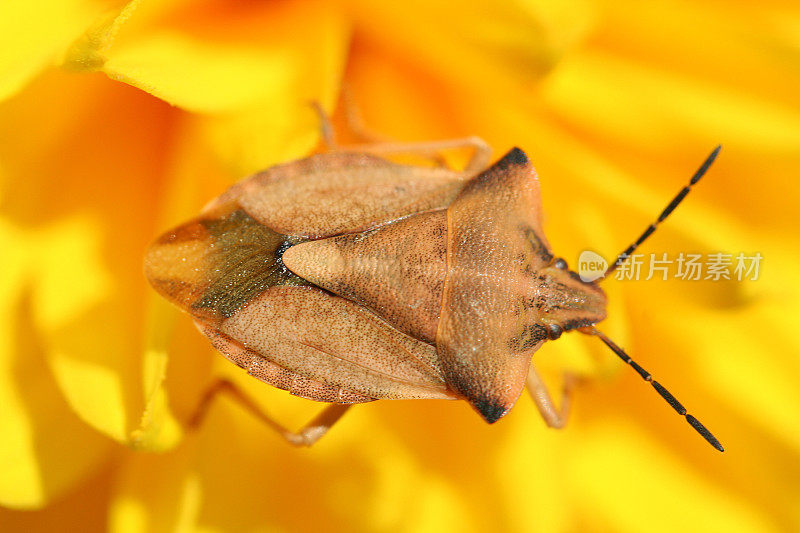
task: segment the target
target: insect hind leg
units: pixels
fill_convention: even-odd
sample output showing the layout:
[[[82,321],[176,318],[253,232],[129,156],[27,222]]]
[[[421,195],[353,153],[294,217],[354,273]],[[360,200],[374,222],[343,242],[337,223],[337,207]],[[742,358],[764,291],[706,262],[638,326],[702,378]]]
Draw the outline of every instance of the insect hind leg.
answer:
[[[310,447],[320,439],[344,414],[350,408],[349,404],[331,403],[297,432],[290,431],[282,425],[271,418],[267,413],[262,410],[252,398],[247,395],[232,382],[226,379],[219,379],[206,389],[199,402],[187,425],[189,429],[196,429],[200,427],[215,399],[224,393],[260,420],[279,434],[291,444],[298,447],[303,446]]]

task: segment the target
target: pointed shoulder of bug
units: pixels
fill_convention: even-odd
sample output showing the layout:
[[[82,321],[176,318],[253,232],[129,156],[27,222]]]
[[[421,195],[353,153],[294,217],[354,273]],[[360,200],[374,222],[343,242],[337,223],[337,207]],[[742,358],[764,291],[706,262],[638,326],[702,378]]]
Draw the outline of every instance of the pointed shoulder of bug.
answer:
[[[593,323],[605,317],[605,297],[599,287],[585,283],[562,267],[563,262],[555,258],[542,230],[539,182],[532,164],[520,149],[514,148],[489,169],[469,182],[447,211],[448,241],[447,259],[449,270],[443,293],[443,302],[436,343],[447,379],[490,422],[502,416],[512,407],[524,386],[531,356],[548,337],[550,324],[558,324],[565,329],[577,327],[579,323]]]

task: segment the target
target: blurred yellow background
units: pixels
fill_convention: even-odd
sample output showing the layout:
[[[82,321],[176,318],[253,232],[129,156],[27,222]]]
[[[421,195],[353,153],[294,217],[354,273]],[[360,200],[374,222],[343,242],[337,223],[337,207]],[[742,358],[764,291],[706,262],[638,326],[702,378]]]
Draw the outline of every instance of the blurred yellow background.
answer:
[[[800,531],[800,303],[800,240],[796,227],[800,187],[800,10],[797,2],[535,0],[452,2],[145,0],[124,3],[96,0],[43,0],[0,2],[0,530],[5,531],[391,531]],[[231,401],[220,401],[198,433],[184,434],[181,428],[205,386],[220,374],[237,380],[283,423],[298,428],[320,407],[258,383],[218,356],[184,316],[154,296],[141,275],[142,252],[153,236],[193,215],[228,185],[253,171],[311,153],[318,141],[317,121],[308,103],[316,99],[331,113],[345,84],[370,129],[397,140],[424,140],[480,135],[500,154],[517,145],[528,153],[540,175],[547,235],[556,252],[573,264],[585,248],[612,257],[644,229],[716,144],[724,145],[721,157],[694,193],[642,250],[648,253],[760,253],[764,256],[758,281],[605,281],[611,303],[604,330],[683,401],[723,441],[725,454],[710,449],[644,382],[596,340],[572,334],[544,346],[534,357],[555,387],[560,369],[569,368],[586,378],[577,392],[568,428],[549,431],[525,394],[508,417],[489,427],[462,401],[377,402],[354,408],[314,449],[293,449]]]

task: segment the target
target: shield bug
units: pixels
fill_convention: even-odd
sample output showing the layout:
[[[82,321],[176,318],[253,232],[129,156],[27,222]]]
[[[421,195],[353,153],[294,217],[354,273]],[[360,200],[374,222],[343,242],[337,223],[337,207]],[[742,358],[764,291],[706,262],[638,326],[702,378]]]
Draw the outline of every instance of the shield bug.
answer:
[[[375,144],[358,150],[332,151],[267,169],[232,186],[203,210],[200,216],[160,236],[146,253],[145,270],[148,280],[161,295],[187,312],[217,350],[257,379],[301,397],[332,404],[298,433],[289,431],[259,413],[291,443],[311,446],[352,404],[382,399],[462,399],[491,424],[511,410],[526,384],[548,426],[564,426],[569,395],[557,409],[530,359],[544,343],[572,330],[596,336],[630,365],[717,450],[724,448],[663,386],[594,326],[606,317],[606,297],[598,283],[626,259],[682,201],[720,151],[716,149],[656,220],[596,281],[584,281],[553,253],[542,229],[538,178],[525,152],[515,147],[487,169],[489,147],[476,137],[462,140],[408,145]],[[472,146],[475,154],[464,170],[398,164],[374,155],[383,152],[431,152],[459,146]],[[198,418],[218,391],[229,391],[257,413],[255,405],[225,381],[211,388],[198,409]]]

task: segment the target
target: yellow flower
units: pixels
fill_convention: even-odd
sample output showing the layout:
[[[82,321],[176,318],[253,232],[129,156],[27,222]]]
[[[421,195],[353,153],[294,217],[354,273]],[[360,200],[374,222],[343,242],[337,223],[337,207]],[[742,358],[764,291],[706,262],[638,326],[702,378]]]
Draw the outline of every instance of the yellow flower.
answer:
[[[0,525],[6,530],[105,529],[113,531],[388,530],[638,531],[642,530],[787,531],[800,529],[800,390],[796,385],[800,344],[793,327],[800,314],[800,242],[795,228],[800,176],[800,9],[790,3],[658,2],[555,0],[450,2],[288,1],[269,2],[44,0],[0,4],[0,326]],[[523,396],[509,416],[490,427],[460,401],[377,402],[354,409],[310,451],[291,448],[237,405],[222,399],[197,433],[181,429],[205,386],[221,374],[235,380],[281,422],[298,427],[320,407],[262,385],[222,359],[180,314],[154,295],[140,274],[143,249],[158,232],[195,214],[203,204],[246,173],[310,153],[318,139],[312,100],[332,111],[344,81],[370,128],[395,139],[420,140],[480,135],[500,154],[515,144],[529,153],[540,175],[548,239],[572,265],[585,248],[613,257],[648,225],[715,144],[725,145],[719,160],[687,202],[644,247],[643,253],[762,253],[758,281],[605,281],[611,302],[604,330],[674,392],[722,440],[727,452],[718,455],[597,340],[570,334],[538,351],[535,358],[553,384],[564,367],[584,375],[569,425],[563,432],[546,429],[529,399]]]

